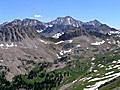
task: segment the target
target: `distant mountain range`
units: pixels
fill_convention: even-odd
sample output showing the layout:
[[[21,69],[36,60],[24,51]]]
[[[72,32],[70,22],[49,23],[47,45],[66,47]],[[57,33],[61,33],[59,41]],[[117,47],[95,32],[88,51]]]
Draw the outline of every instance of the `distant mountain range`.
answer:
[[[35,37],[36,35],[33,35],[33,31],[34,33],[35,34],[36,32],[45,37],[50,37],[58,39],[61,35],[62,38],[62,35],[65,36],[64,34],[65,34],[72,30],[81,30],[82,28],[82,32],[84,29],[84,32],[98,34],[107,35],[107,34],[111,35],[111,34],[115,34],[119,35],[119,30],[115,29],[116,28],[111,28],[111,27],[105,24],[103,24],[97,20],[95,20],[88,22],[83,22],[75,19],[69,16],[65,16],[67,17],[59,17],[56,19],[47,23],[42,22],[34,19],[27,19],[19,20],[17,19],[11,22],[2,24],[0,27],[0,40],[3,41],[19,41],[26,37]],[[3,37],[4,35],[4,39]],[[20,29],[22,30],[19,30]],[[112,33],[111,32],[112,30]]]

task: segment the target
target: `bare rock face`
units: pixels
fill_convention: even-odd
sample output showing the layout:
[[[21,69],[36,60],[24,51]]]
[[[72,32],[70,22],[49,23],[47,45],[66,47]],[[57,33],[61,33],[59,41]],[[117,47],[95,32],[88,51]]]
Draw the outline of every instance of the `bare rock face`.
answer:
[[[1,27],[0,32],[0,41],[7,42],[18,42],[23,40],[27,38],[34,38],[36,33],[35,31],[28,27],[23,26],[19,25],[14,25],[16,26],[9,26]]]
[[[39,21],[26,19],[27,20],[20,21],[22,20],[15,20],[12,22],[0,26],[0,61],[0,71],[2,71],[6,73],[6,77],[8,80],[12,80],[12,76],[13,78],[16,74],[17,75],[25,73],[30,70],[35,63],[40,63],[38,62],[44,61],[53,62],[53,60],[57,58],[55,52],[57,52],[53,49],[51,47],[48,42],[48,41],[41,39],[39,33],[35,30],[39,29],[39,30],[43,28],[43,24],[40,22]]]

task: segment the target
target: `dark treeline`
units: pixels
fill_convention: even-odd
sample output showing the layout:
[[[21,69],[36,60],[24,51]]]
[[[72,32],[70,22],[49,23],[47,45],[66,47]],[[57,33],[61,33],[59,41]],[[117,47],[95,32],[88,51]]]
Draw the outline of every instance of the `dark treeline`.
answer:
[[[85,63],[82,63],[76,60],[76,61],[69,62],[66,67],[52,71],[48,72],[47,69],[47,67],[48,69],[50,65],[51,67],[51,63],[47,63],[47,62],[37,64],[28,74],[15,76],[12,81],[12,82],[7,81],[5,78],[4,73],[0,74],[0,90],[55,90],[59,88],[59,87],[65,83],[71,82],[81,75],[85,73],[87,71],[88,67],[89,66]]]
[[[1,73],[0,76],[0,90],[18,90],[22,89],[29,90],[50,90],[54,88],[59,86],[66,77],[69,76],[69,72],[65,71],[64,72],[60,71],[56,71],[46,72],[46,71],[45,67],[46,69],[49,65],[49,63],[41,63],[39,64],[32,70],[27,74],[25,75],[19,75],[14,77],[12,82],[7,81],[5,78],[4,73]]]

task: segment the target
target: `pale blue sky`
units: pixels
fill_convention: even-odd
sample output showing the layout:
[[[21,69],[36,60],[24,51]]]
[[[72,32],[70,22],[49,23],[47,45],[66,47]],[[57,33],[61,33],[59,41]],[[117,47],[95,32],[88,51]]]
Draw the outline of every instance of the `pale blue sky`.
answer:
[[[10,21],[17,18],[18,19],[31,18],[35,18],[39,20],[44,21],[44,22],[52,20],[59,16],[71,16],[79,20],[84,21],[88,21],[96,19],[113,27],[120,28],[120,0],[1,0],[0,3],[0,23],[8,21]]]

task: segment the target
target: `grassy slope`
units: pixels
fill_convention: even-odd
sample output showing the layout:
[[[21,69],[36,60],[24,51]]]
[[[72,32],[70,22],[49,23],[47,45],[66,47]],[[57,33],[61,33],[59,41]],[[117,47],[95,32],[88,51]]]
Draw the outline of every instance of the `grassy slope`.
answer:
[[[99,55],[97,56],[95,61],[94,61],[96,64],[96,68],[94,68],[98,70],[98,72],[96,73],[92,73],[88,75],[84,76],[86,77],[90,77],[91,76],[95,78],[96,77],[100,77],[106,73],[112,71],[119,72],[119,70],[117,69],[105,70],[110,64],[111,66],[112,61],[115,61],[120,59],[120,54],[119,53],[115,55],[114,55],[110,52],[107,53],[103,55]],[[69,87],[69,89],[67,90],[83,90],[86,86],[95,84],[97,81],[96,82],[92,82],[88,83],[87,81],[83,82],[78,82],[73,85],[74,86]],[[110,83],[111,84],[106,85],[99,89],[102,90],[110,90],[117,87],[120,87],[120,79],[119,81],[120,78],[116,79],[115,81]],[[101,64],[105,66],[106,67],[101,68],[97,67],[99,63],[100,64]],[[101,74],[99,76],[95,76],[98,74]]]

